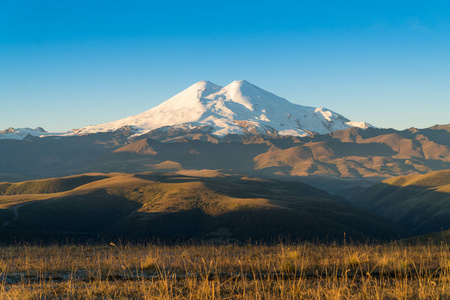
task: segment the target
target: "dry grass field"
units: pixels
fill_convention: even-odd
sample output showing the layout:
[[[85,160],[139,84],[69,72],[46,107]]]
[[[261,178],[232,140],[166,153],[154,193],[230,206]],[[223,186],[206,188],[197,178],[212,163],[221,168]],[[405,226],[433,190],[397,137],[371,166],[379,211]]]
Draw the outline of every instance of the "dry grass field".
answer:
[[[450,247],[446,244],[409,245],[393,244],[378,245],[350,244],[319,245],[304,243],[300,244],[258,245],[185,245],[179,246],[153,245],[65,246],[11,246],[0,248],[0,275],[0,299],[202,299],[450,299]]]

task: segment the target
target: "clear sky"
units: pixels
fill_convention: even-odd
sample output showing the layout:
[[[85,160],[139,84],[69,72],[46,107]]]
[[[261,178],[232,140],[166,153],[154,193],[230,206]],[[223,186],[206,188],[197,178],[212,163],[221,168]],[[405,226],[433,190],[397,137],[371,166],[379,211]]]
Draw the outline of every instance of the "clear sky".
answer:
[[[379,127],[407,128],[412,126],[422,128],[438,124],[450,123],[450,1],[419,0],[397,1],[320,1],[263,1],[198,1],[32,0],[0,0],[0,128],[41,126],[48,131],[62,131],[115,120],[142,112],[153,107],[200,80],[208,80],[223,86],[235,80],[243,79],[298,104],[328,108],[356,121],[365,121]]]

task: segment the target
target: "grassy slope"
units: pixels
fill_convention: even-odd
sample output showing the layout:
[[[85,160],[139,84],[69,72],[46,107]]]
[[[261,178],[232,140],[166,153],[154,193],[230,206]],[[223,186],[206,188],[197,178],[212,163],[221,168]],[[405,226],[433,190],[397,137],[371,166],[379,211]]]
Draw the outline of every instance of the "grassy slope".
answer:
[[[43,180],[27,181],[19,183],[9,183],[5,182],[0,184],[0,195],[34,194],[39,194],[56,193],[71,190],[75,188],[93,181],[95,181],[107,178],[107,177],[100,175],[96,175],[90,174],[88,175],[76,176],[72,176],[60,178],[45,179]]]
[[[345,232],[348,237],[361,240],[365,238],[391,238],[398,237],[399,232],[388,223],[359,209],[341,204],[332,196],[323,191],[301,183],[275,181],[228,175],[220,175],[204,177],[151,173],[131,174],[111,173],[86,176],[72,176],[69,182],[78,182],[79,186],[69,190],[63,188],[55,189],[61,179],[55,179],[55,186],[49,183],[53,180],[28,182],[28,189],[16,189],[17,195],[0,196],[0,206],[7,214],[3,217],[11,221],[11,215],[5,211],[17,209],[18,218],[3,228],[4,231],[27,232],[32,236],[44,232],[100,232],[112,238],[119,236],[135,240],[152,238],[173,239],[237,239],[276,240],[280,237],[289,237],[293,239],[303,239],[342,240]],[[42,194],[25,194],[25,192],[39,190]],[[49,190],[42,189],[42,182],[46,182]],[[58,193],[50,193],[56,189]]]
[[[354,204],[366,208],[402,225],[413,233],[420,234],[449,229],[450,227],[450,170],[446,170],[429,173],[424,175],[416,175],[402,176],[388,179],[367,189],[367,190],[351,199]]]

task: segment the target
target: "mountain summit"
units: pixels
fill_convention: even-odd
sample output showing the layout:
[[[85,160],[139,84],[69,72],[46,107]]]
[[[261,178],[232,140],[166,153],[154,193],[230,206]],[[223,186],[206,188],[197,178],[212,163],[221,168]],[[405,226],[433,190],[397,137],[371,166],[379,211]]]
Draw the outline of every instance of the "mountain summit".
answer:
[[[146,133],[153,130],[170,126],[175,126],[188,129],[203,127],[215,135],[220,136],[231,134],[257,133],[261,134],[276,133],[280,135],[306,136],[313,132],[323,134],[352,127],[368,128],[370,125],[364,122],[352,122],[341,115],[324,108],[317,108],[298,105],[262,89],[246,81],[235,81],[224,87],[219,86],[209,81],[200,81],[159,105],[140,114],[109,123],[85,127],[77,130],[76,134],[84,134],[113,131],[125,126],[130,126],[135,129],[137,135]]]

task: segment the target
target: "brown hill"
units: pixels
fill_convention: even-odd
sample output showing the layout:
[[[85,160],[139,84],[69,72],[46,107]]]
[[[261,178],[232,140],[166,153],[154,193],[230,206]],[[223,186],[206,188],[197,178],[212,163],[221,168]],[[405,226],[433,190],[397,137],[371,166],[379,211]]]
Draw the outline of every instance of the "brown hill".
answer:
[[[112,152],[115,153],[131,153],[145,155],[155,155],[159,154],[149,145],[149,143],[147,139],[143,139],[138,141],[120,148]]]

